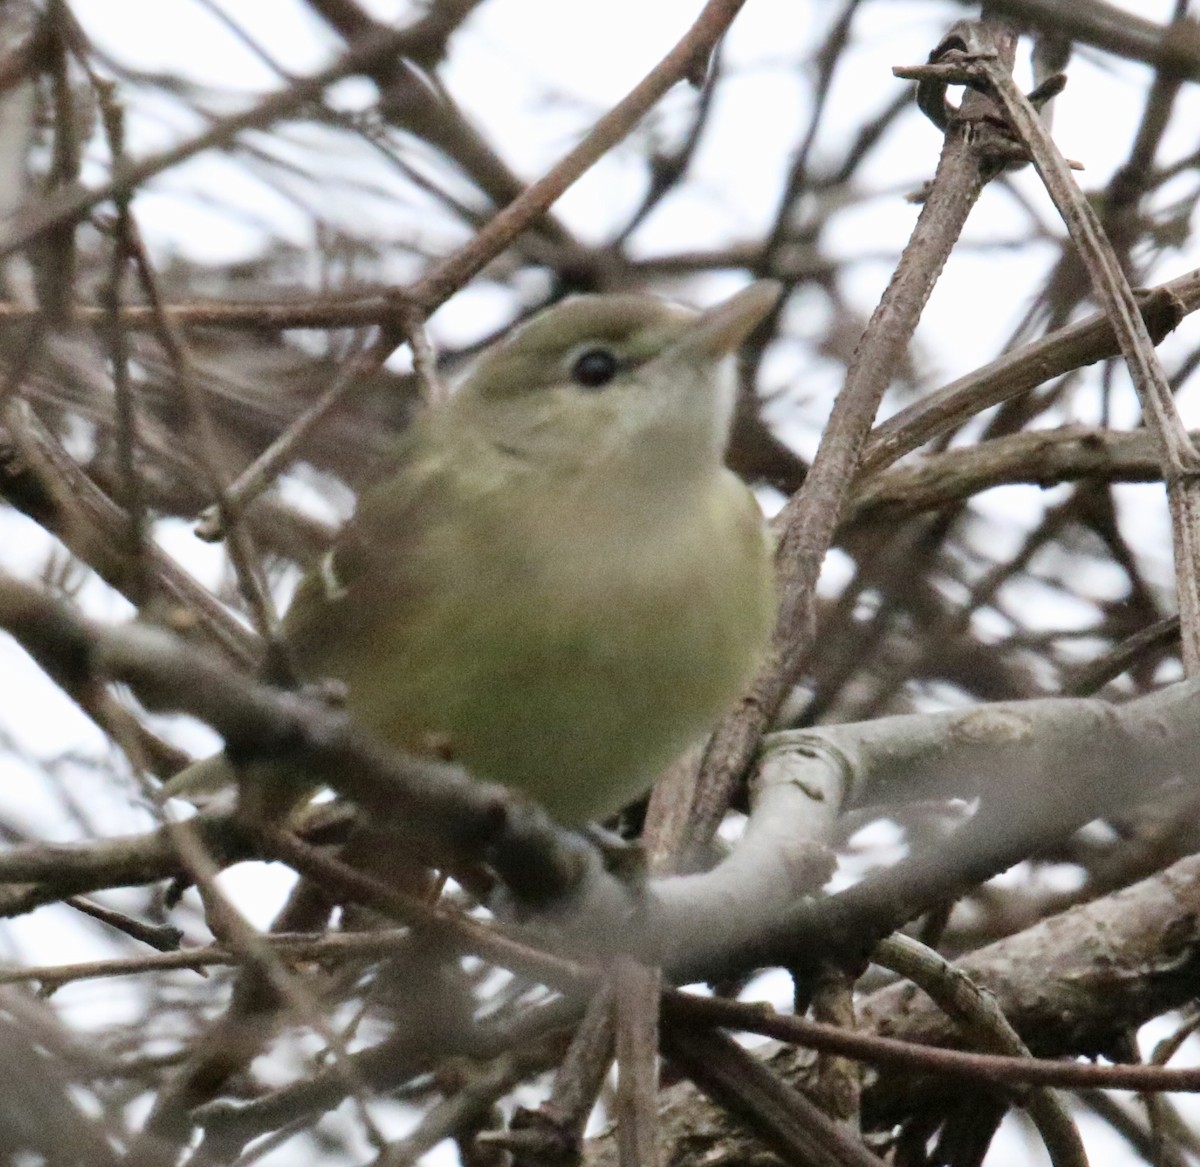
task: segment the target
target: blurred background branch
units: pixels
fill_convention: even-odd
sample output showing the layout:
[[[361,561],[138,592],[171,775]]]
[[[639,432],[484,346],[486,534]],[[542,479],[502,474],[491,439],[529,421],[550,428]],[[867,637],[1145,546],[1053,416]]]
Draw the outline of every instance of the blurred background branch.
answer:
[[[258,693],[274,619],[418,411],[433,373],[451,384],[475,353],[540,308],[570,294],[637,289],[707,305],[754,277],[781,280],[787,294],[743,351],[730,463],[792,534],[780,570],[804,591],[770,692],[740,721],[742,750],[709,755],[719,795],[675,832],[653,811],[650,832],[663,852],[690,836],[704,874],[652,887],[700,919],[699,886],[733,888],[794,942],[738,946],[704,969],[716,991],[923,1043],[971,1045],[943,1010],[868,959],[874,921],[903,926],[986,988],[1034,1057],[1194,1060],[1198,815],[1194,778],[1152,766],[1194,619],[1176,603],[1197,565],[1174,557],[1162,462],[1085,264],[1027,157],[1047,166],[1048,144],[989,105],[986,69],[921,108],[994,144],[949,217],[934,179],[940,137],[892,69],[972,51],[976,17],[1007,21],[1015,73],[1064,155],[1085,165],[1058,194],[1100,232],[1093,256],[1136,294],[1125,337],[1160,374],[1156,407],[1197,429],[1200,28],[1183,0],[1150,4],[861,0],[547,5],[518,1],[166,0],[125,12],[100,0],[6,0],[0,27],[0,568],[103,627],[132,616],[170,631],[175,691],[212,677],[180,645],[214,648],[246,685],[177,704],[199,712]],[[312,804],[274,835],[218,806],[193,821],[227,895],[258,923],[345,1053],[343,1059],[222,934],[213,889],[195,889],[147,790],[213,741],[193,723],[157,715],[88,666],[88,637],[0,643],[0,831],[5,981],[36,967],[49,1002],[15,982],[0,1001],[6,1048],[0,1150],[57,1163],[410,1163],[435,1148],[473,1167],[617,1156],[612,1140],[583,1141],[613,1106],[611,1001],[586,1002],[586,913],[512,936],[514,900],[495,899],[495,871],[463,863],[436,908],[407,902],[352,850],[354,798]],[[657,1119],[662,1164],[778,1154],[801,1163],[992,1164],[1033,1156],[1016,1093],[790,1047],[751,1055],[668,1007],[663,1089],[646,1074],[626,1112]],[[1077,1161],[1072,1121],[1092,1162],[1187,1163],[1200,1149],[1194,1110],[1169,1096],[1143,1106],[1093,1090],[1070,1094],[1049,1135],[1058,1161]],[[920,718],[929,749],[883,794],[847,799],[858,735],[891,715]],[[1126,709],[1066,749],[1042,723],[1005,721],[992,702],[1094,695]],[[871,322],[920,205],[947,230],[890,294],[917,332]],[[800,735],[796,768],[741,780],[767,726]],[[991,726],[988,752],[953,751],[968,724]],[[432,913],[476,911],[449,940]],[[753,895],[761,863],[778,863],[771,896]],[[636,834],[644,803],[608,826]],[[1007,753],[993,739],[1004,726],[1026,737]],[[650,909],[627,933],[654,934]],[[652,1154],[640,1133],[624,1159]]]

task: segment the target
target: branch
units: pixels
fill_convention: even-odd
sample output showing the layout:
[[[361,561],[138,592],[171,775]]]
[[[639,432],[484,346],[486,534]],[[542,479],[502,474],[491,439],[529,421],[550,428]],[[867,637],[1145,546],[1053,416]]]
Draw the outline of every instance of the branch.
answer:
[[[990,0],[989,7],[995,12],[1107,51],[1152,65],[1167,72],[1179,74],[1191,81],[1200,81],[1200,31],[1194,21],[1183,21],[1167,26],[1154,23],[1132,12],[1098,0],[1074,0],[1068,5],[1055,0]]]
[[[1194,715],[1200,681],[1179,684],[1116,707],[1094,699],[1042,699],[932,715],[912,715],[777,735],[761,767],[750,823],[734,854],[710,873],[653,880],[635,901],[579,838],[554,826],[540,810],[449,765],[387,752],[328,707],[298,695],[270,690],[162,631],[134,626],[111,630],[89,623],[27,585],[8,580],[0,586],[0,626],[82,676],[124,681],[151,708],[190,712],[223,733],[235,761],[263,761],[326,783],[373,815],[408,833],[431,862],[483,862],[496,870],[518,898],[533,906],[563,905],[571,910],[533,918],[524,928],[533,941],[590,955],[623,950],[664,969],[677,982],[770,964],[803,965],[828,953],[867,951],[876,939],[927,907],[1015,862],[1095,817],[1146,799],[1168,782],[1188,785],[1200,774],[1200,725]],[[976,816],[938,844],[835,896],[803,900],[827,880],[832,866],[826,844],[843,809],[928,798],[980,798]],[[64,876],[68,852],[16,848],[6,855],[0,871],[19,884]],[[121,871],[122,881],[162,879],[163,856],[153,851],[158,867]],[[98,886],[81,875],[61,890],[69,895]],[[94,875],[97,859],[69,852]]]
[[[1057,330],[958,379],[906,407],[875,427],[863,456],[860,472],[864,475],[875,472],[990,407],[1011,400],[1060,375],[1119,354],[1120,350],[1113,327],[1104,313],[1099,313]],[[1151,335],[1157,344],[1176,327],[1184,317],[1200,308],[1200,271],[1194,271],[1140,294],[1140,311]]]
[[[961,959],[953,966],[995,997],[998,1007],[1038,1058],[1078,1057],[1080,1053],[1108,1051],[1117,1036],[1193,999],[1200,956],[1200,857],[1193,856],[1134,886],[1047,920]],[[837,1031],[796,1017],[774,1015],[757,1005],[667,995],[665,1012],[680,1011],[692,1024],[700,1020],[766,1034],[786,1042],[870,1058],[883,1067],[890,1043],[919,1043],[932,1071],[941,1055],[925,1047],[958,1047],[962,1039],[953,1021],[930,999],[909,984],[897,984],[867,996],[858,1010],[859,1027],[887,1037],[887,1043],[864,1032]],[[699,1164],[715,1160],[736,1161],[761,1148],[743,1129],[734,1126],[690,1084],[681,1084],[665,1094],[663,1112],[664,1144],[675,1151],[671,1161]],[[898,1073],[884,1072],[866,1094],[864,1115],[871,1129],[888,1129],[934,1101],[944,1109],[951,1084],[943,1073],[917,1074],[906,1061]],[[1014,1059],[1013,1078],[1069,1087],[1088,1077],[1128,1075],[1129,1089],[1167,1087],[1160,1067],[1111,1067]],[[811,1059],[806,1050],[788,1049],[769,1055],[770,1069],[799,1090],[810,1082]],[[609,1133],[585,1144],[586,1167],[609,1167],[616,1159],[614,1137]],[[971,1075],[959,1087],[968,1097],[978,1097],[976,1077],[1008,1060],[978,1057],[974,1071],[956,1067],[953,1073]],[[1195,1070],[1175,1070],[1181,1089],[1195,1087]]]
[[[569,897],[586,877],[593,893],[603,886],[623,900],[626,892],[611,877],[598,874],[598,885],[588,875],[599,859],[582,839],[555,826],[540,808],[498,786],[472,780],[458,767],[392,753],[353,727],[346,716],[311,698],[270,689],[235,671],[214,654],[184,643],[163,630],[133,624],[114,630],[86,620],[29,585],[0,576],[0,624],[22,642],[59,661],[64,674],[128,683],[147,708],[191,712],[222,734],[234,764],[269,760],[285,782],[289,763],[411,835],[432,861],[445,863],[480,862],[494,867],[518,899],[545,905]]]
[[[107,200],[124,195],[151,178],[208,149],[228,146],[246,129],[265,128],[317,98],[334,82],[363,70],[379,59],[403,53],[413,40],[410,28],[377,30],[362,39],[327,68],[307,78],[297,80],[242,112],[214,122],[204,133],[148,158],[114,167],[109,179],[97,187],[75,186],[26,202],[13,213],[0,240],[0,258],[8,257],[61,225],[78,222],[87,212]]]
[[[1085,479],[1100,482],[1162,482],[1161,465],[1151,437],[1145,430],[1121,431],[1073,425],[1054,429],[1028,431],[923,456],[859,481],[843,522],[893,522],[962,501],[978,493],[1001,485],[1030,484],[1047,488],[1064,482]]]

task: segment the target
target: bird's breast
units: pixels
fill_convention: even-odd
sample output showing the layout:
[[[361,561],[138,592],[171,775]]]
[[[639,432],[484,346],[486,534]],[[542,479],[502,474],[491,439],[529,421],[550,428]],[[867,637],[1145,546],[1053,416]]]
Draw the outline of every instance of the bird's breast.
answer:
[[[394,681],[386,690],[350,694],[363,719],[391,739],[417,745],[422,735],[437,735],[474,774],[526,791],[567,825],[605,817],[642,792],[674,756],[707,731],[749,680],[765,645],[774,611],[769,557],[758,507],[742,483],[722,471],[701,489],[676,500],[594,498],[586,490],[542,491],[517,508],[509,488],[503,521],[480,506],[469,522],[452,523],[456,545],[424,547],[423,575],[436,581],[413,627],[378,630],[382,639],[403,647]]]

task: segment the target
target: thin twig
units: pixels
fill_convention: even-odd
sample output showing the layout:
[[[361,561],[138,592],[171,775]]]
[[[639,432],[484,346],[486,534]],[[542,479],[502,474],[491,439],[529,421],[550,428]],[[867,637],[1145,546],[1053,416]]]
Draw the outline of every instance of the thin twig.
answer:
[[[151,178],[210,148],[228,146],[243,130],[267,127],[317,98],[334,82],[361,71],[377,59],[403,53],[413,37],[411,29],[377,29],[355,44],[329,67],[307,78],[297,80],[240,113],[214,122],[205,132],[160,153],[138,161],[115,167],[109,180],[94,188],[76,186],[23,205],[10,219],[7,232],[0,239],[0,259],[14,253],[55,228],[78,220],[94,207],[125,192],[131,191]]]
[[[697,61],[705,61],[742,7],[746,0],[709,0],[686,33],[628,94],[594,124],[582,140],[546,173],[492,219],[466,245],[440,263],[407,290],[410,301],[429,311],[443,302],[503,250],[588,169],[628,135],[645,114],[671,87],[691,74]]]
[[[898,267],[855,352],[812,465],[800,490],[787,504],[779,519],[780,536],[777,558],[782,603],[772,653],[747,695],[719,726],[709,744],[698,773],[677,764],[656,792],[649,822],[659,814],[671,819],[676,852],[683,863],[714,833],[762,738],[805,664],[815,638],[816,585],[822,563],[832,541],[880,401],[906,351],[921,312],[978,195],[995,168],[996,137],[987,130],[993,107],[979,95],[968,91],[959,118],[948,133],[933,184]],[[1010,63],[1016,36],[1004,30],[999,35]]]
[[[992,1053],[975,1053],[907,1041],[858,1030],[851,1030],[779,1012],[768,1006],[667,990],[663,1000],[664,1015],[677,1016],[693,1025],[704,1024],[761,1035],[792,1044],[823,1050],[882,1066],[891,1066],[916,1073],[935,1073],[1013,1087],[1040,1086],[1068,1089],[1083,1088],[1191,1093],[1200,1092],[1200,1067],[1171,1069],[1160,1065],[1101,1065],[1088,1062],[1009,1056]]]
[[[1200,455],[1191,443],[1177,411],[1170,386],[1129,285],[1092,206],[1075,183],[1069,167],[1034,109],[1003,68],[993,61],[982,58],[969,67],[974,74],[987,81],[1025,147],[1078,248],[1097,295],[1112,322],[1150,430],[1158,445],[1172,518],[1184,667],[1190,674],[1200,669]]]
[[[722,1033],[697,1029],[676,1020],[663,1029],[664,1053],[715,1101],[746,1120],[757,1135],[765,1140],[788,1160],[803,1163],[812,1167],[882,1167],[882,1161],[853,1139],[801,1093],[780,1080],[765,1065]]]
[[[222,520],[227,547],[242,596],[246,600],[253,622],[267,649],[265,661],[272,679],[287,683],[293,682],[286,652],[279,639],[279,623],[274,601],[266,584],[252,536],[248,530],[228,508],[220,442],[208,405],[195,376],[193,361],[182,334],[161,311],[163,298],[152,262],[130,213],[126,239],[144,294],[158,313],[158,338],[167,354],[195,431],[197,457]]]
[[[992,995],[979,988],[970,978],[931,949],[909,937],[897,934],[881,942],[872,954],[873,961],[911,980],[932,997],[967,1033],[972,1040],[992,1050],[1019,1057],[1033,1058],[1028,1048],[1003,1014]],[[1064,1103],[1048,1089],[1033,1089],[1022,1103],[1043,1139],[1054,1167],[1087,1167],[1087,1156],[1079,1133]]]

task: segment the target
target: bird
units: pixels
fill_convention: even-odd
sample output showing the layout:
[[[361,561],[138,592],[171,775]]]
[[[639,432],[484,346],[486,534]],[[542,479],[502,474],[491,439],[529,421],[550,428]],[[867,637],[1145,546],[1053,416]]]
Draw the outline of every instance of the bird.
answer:
[[[638,292],[572,296],[532,316],[479,356],[453,394],[424,411],[400,437],[388,472],[360,495],[355,512],[322,560],[303,578],[281,623],[281,639],[300,679],[339,682],[350,717],[390,746],[452,758],[476,778],[498,782],[540,803],[561,825],[572,828],[603,820],[643,794],[672,759],[705,735],[749,683],[769,644],[776,608],[771,546],[754,493],[723,464],[737,395],[732,355],[778,302],[779,285],[760,280],[704,312]],[[170,780],[169,794],[210,786],[229,766],[218,756]]]

